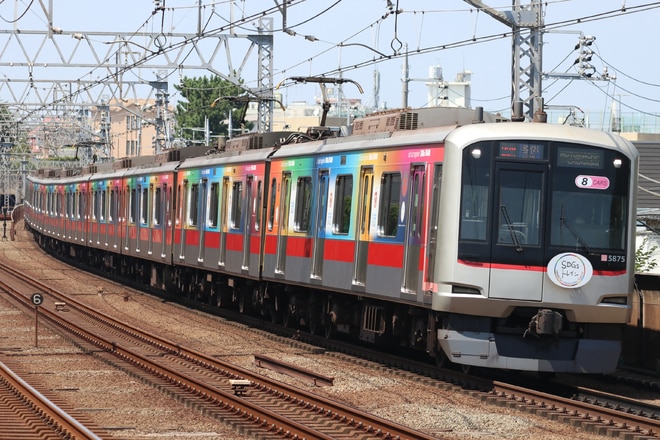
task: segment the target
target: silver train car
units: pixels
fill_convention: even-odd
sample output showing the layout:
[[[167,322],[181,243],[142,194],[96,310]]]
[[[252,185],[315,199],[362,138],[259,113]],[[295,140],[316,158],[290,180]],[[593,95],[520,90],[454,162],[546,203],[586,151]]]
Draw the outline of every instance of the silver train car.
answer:
[[[303,133],[288,132],[244,135],[229,141],[224,151],[189,148],[170,151],[157,157],[129,159],[67,172],[46,171],[30,176],[24,217],[40,245],[59,256],[83,261],[212,307],[232,307],[328,337],[341,335],[386,347],[401,346],[427,352],[442,364],[547,372],[611,373],[620,361],[622,331],[630,316],[634,269],[635,202],[638,154],[631,143],[614,134],[550,124],[483,121],[475,123],[472,110],[438,108],[393,111],[356,120],[348,137],[322,127]]]

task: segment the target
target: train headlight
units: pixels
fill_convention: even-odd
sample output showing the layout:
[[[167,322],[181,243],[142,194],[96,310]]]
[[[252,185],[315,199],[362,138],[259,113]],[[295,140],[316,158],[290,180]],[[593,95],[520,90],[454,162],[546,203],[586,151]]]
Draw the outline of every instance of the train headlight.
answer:
[[[480,148],[475,148],[471,150],[471,156],[472,154],[473,158],[478,159],[480,158],[482,153]]]
[[[618,158],[613,161],[613,166],[618,169],[619,168],[622,166],[622,160]]]

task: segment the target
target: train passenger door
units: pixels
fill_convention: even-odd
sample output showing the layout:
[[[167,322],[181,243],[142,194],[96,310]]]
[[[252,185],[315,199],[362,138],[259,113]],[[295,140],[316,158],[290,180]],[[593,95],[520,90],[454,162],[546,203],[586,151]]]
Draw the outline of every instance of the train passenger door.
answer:
[[[322,170],[319,172],[317,190],[318,189],[316,206],[317,210],[316,215],[316,226],[313,231],[315,234],[312,261],[312,265],[311,278],[316,279],[322,279],[323,273],[323,260],[326,220],[328,195],[329,187],[329,174],[328,170]]]
[[[247,175],[246,181],[245,202],[243,206],[245,206],[243,220],[243,253],[242,270],[249,270],[250,243],[252,230],[251,229],[251,225],[254,217],[253,216],[255,207],[253,205],[253,181],[254,179],[252,175]]]
[[[373,168],[369,167],[361,168],[358,202],[358,214],[356,226],[356,240],[353,281],[353,285],[365,285],[366,281],[367,264],[371,210],[373,179]]]
[[[188,193],[189,183],[187,179],[184,179],[183,184],[179,191],[180,196],[179,215],[178,217],[180,222],[179,226],[181,231],[180,236],[180,241],[179,260],[185,260],[185,252],[187,224],[187,215],[189,195]]]
[[[221,267],[225,267],[226,255],[227,221],[228,211],[228,201],[230,184],[229,177],[222,178],[223,179],[219,210],[220,214],[220,222],[219,226],[220,234],[220,248],[218,265]]]
[[[406,234],[404,244],[404,262],[402,286],[402,292],[416,294],[418,290],[419,280],[419,264],[422,234],[425,173],[424,165],[414,165],[411,169],[410,176],[408,180],[406,215]]]
[[[433,186],[432,190],[429,220],[428,240],[426,253],[427,257],[425,275],[425,281],[432,284],[436,282],[436,266],[435,268],[437,246],[438,232],[439,226],[440,194],[442,178],[442,164],[436,164],[434,168]]]
[[[281,186],[279,213],[278,241],[277,256],[275,271],[276,273],[283,274],[285,270],[286,254],[286,248],[288,231],[290,199],[291,179],[291,174],[287,172],[283,174]]]
[[[201,264],[204,260],[205,237],[206,233],[207,221],[208,191],[208,179],[202,179],[200,199],[202,203],[201,202],[200,210],[198,218],[199,238],[198,254],[197,261]]]
[[[495,264],[491,267],[490,284],[499,288],[491,287],[489,296],[494,298],[536,300],[541,302],[544,271],[537,269],[543,266],[543,219],[540,214],[545,201],[543,196],[547,178],[547,166],[539,164],[504,163],[498,162],[495,169],[495,185],[492,221],[491,260]],[[517,269],[516,276],[511,278],[511,269]]]

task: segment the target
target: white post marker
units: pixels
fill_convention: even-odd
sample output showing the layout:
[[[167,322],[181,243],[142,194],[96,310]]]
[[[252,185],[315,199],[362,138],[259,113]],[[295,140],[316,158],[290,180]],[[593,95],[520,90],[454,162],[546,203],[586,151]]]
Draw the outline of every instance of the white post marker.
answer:
[[[39,306],[43,303],[43,295],[39,293],[34,293],[31,297],[32,302],[35,306],[35,347],[38,348],[38,310]]]

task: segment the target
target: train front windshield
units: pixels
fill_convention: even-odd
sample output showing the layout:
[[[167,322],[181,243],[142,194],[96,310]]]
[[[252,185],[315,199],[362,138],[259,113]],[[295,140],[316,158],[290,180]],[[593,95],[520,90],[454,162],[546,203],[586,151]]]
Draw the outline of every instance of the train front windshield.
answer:
[[[468,261],[490,261],[495,263],[545,266],[554,255],[563,252],[574,252],[582,254],[590,260],[594,269],[625,270],[630,172],[630,160],[616,151],[576,144],[551,142],[490,141],[477,143],[464,150],[463,157],[459,258]]]

